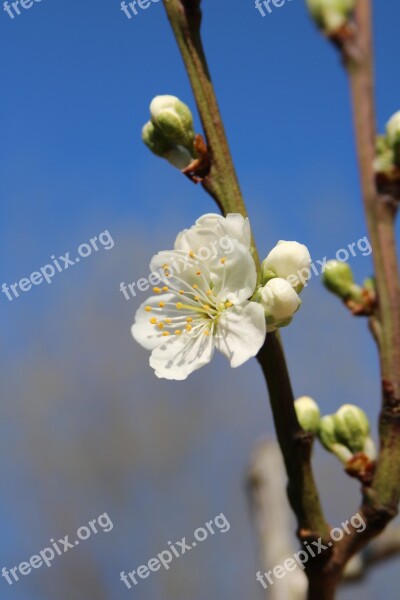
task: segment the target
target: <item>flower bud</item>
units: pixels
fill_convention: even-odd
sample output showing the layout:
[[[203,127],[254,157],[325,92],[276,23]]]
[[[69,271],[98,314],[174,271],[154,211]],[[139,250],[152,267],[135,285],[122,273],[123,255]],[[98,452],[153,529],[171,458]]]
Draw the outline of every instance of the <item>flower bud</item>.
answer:
[[[352,299],[352,300],[362,302],[362,291],[361,287],[355,284],[351,267],[346,263],[335,260],[332,260],[327,262],[325,270],[322,275],[322,279],[323,283],[327,289],[344,300]]]
[[[363,451],[366,442],[369,436],[370,427],[367,416],[363,410],[357,406],[349,404],[345,404],[333,416],[336,435],[339,441],[349,448],[353,454]]]
[[[142,140],[155,155],[159,156],[164,158],[167,152],[169,152],[172,148],[171,144],[165,139],[159,130],[155,128],[154,124],[150,121],[143,126],[142,132]]]
[[[262,282],[265,283],[270,280],[272,276],[286,279],[296,292],[300,293],[306,283],[311,276],[311,259],[310,254],[306,246],[295,241],[285,241],[281,240],[270,252],[262,264]]]
[[[268,327],[268,331],[272,331],[279,327],[287,326],[291,321],[294,314],[301,305],[301,300],[295,291],[285,279],[279,278],[273,278],[266,285],[258,289],[255,297],[262,305],[265,311],[266,318]]]
[[[162,134],[164,138],[174,146],[179,145],[188,149],[191,154],[193,151],[193,144],[195,136],[193,125],[193,118],[189,107],[174,96],[165,95],[155,97],[152,101],[150,105],[151,120],[154,125]]]
[[[344,463],[351,459],[353,455],[351,451],[344,445],[339,442],[337,437],[335,425],[334,415],[328,415],[321,418],[319,425],[318,434],[319,439],[322,444],[328,451],[333,453]]]
[[[356,5],[356,0],[306,0],[308,8],[314,20],[320,29],[329,35],[336,33],[337,31],[347,23]]]
[[[294,404],[297,417],[300,425],[304,431],[315,434],[319,431],[320,417],[320,412],[319,408],[317,404],[311,397],[304,396],[297,399]]]
[[[400,167],[400,110],[391,117],[386,126],[387,138],[387,142],[389,147],[393,153],[393,165],[398,168]]]
[[[390,147],[392,147],[396,144],[400,142],[400,111],[398,111],[390,118],[386,125],[387,140]]]

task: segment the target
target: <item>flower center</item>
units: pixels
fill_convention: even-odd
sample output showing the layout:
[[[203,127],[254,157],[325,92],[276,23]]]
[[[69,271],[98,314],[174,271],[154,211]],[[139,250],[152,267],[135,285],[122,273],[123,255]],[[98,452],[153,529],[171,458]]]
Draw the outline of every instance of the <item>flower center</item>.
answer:
[[[224,312],[232,307],[233,303],[228,300],[221,301],[214,291],[211,274],[208,264],[191,250],[189,254],[190,259],[195,259],[195,265],[202,265],[196,270],[191,269],[187,279],[173,273],[169,264],[164,264],[162,268],[167,285],[163,287],[154,287],[153,290],[156,294],[169,293],[176,297],[167,302],[160,301],[158,307],[146,307],[145,311],[157,313],[157,317],[150,317],[150,324],[162,331],[163,336],[189,334],[194,337],[201,334],[208,335],[214,334],[220,317]],[[224,287],[226,275],[226,257],[220,258],[220,264],[223,265],[221,291]]]

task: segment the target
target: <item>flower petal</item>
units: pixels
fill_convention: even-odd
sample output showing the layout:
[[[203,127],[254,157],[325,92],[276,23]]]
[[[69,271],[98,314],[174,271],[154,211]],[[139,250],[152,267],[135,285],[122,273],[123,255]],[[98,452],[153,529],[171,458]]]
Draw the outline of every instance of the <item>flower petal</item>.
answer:
[[[254,260],[249,250],[241,244],[235,241],[235,247],[234,251],[223,259],[214,264],[212,268],[212,278],[214,286],[214,293],[219,297],[220,301],[231,300],[234,304],[243,302],[252,296],[257,282],[257,274]]]
[[[214,350],[214,340],[212,335],[206,336],[200,331],[195,337],[187,333],[172,338],[152,351],[150,359],[150,366],[154,369],[157,377],[172,380],[183,380],[187,378],[189,374],[207,364],[211,361]]]
[[[260,304],[253,302],[249,302],[242,306],[233,307],[223,313],[219,321],[215,340],[217,349],[225,355],[230,361],[231,367],[235,368],[241,365],[252,357],[256,356],[265,341],[266,331],[266,325],[264,311]]]
[[[148,350],[152,350],[160,345],[165,339],[162,334],[162,330],[151,324],[150,319],[154,317],[158,318],[159,306],[160,302],[165,304],[174,300],[175,296],[171,294],[162,294],[150,297],[140,306],[135,315],[135,322],[130,329],[133,337],[140,345]],[[146,311],[146,307],[153,309],[150,311]]]
[[[219,255],[226,253],[230,250],[228,243],[235,240],[249,248],[251,243],[251,237],[250,224],[248,219],[237,213],[231,213],[224,217],[217,214],[209,213],[200,217],[192,227],[181,232],[177,237],[175,243],[175,249],[188,252],[192,249],[195,253],[200,249],[204,249],[208,248]]]

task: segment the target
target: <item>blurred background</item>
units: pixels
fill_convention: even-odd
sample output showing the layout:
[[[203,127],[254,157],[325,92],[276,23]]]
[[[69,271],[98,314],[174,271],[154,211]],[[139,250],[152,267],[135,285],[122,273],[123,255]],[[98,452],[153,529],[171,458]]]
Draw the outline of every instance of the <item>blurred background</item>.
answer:
[[[129,20],[121,10],[119,0],[43,0],[13,19],[1,10],[0,199],[1,282],[12,284],[48,263],[52,255],[76,254],[77,247],[107,229],[116,244],[109,252],[103,249],[11,302],[0,293],[1,323],[1,567],[13,568],[47,546],[50,538],[61,539],[106,511],[115,525],[110,533],[94,536],[55,561],[51,568],[42,567],[11,586],[1,577],[1,598],[16,600],[118,600],[126,598],[182,600],[266,598],[254,574],[262,567],[245,495],[245,474],[255,442],[274,433],[265,387],[256,360],[232,371],[222,356],[181,384],[157,380],[148,366],[148,353],[132,341],[129,328],[142,297],[126,301],[118,287],[148,274],[149,259],[157,250],[170,248],[178,231],[191,225],[199,215],[217,210],[206,194],[142,145],[140,135],[152,97],[158,94],[175,94],[194,108],[193,98],[161,1]],[[262,19],[252,0],[203,0],[204,42],[232,150],[261,255],[265,255],[280,238],[307,243],[315,260],[334,256],[336,251],[366,235],[358,182],[347,85],[338,57],[310,23],[302,0],[292,0]],[[325,414],[350,401],[364,407],[375,426],[378,411],[379,383],[376,351],[364,321],[351,318],[339,301],[327,294],[315,277],[303,294],[303,308],[283,335],[296,395],[315,396]],[[400,82],[397,64],[400,6],[388,0],[375,4],[378,127],[400,108]],[[166,548],[167,542],[182,539],[223,511],[231,525],[229,533],[214,536],[172,564],[170,571],[158,571],[129,591],[119,580],[120,571],[132,571]],[[359,499],[358,484],[344,476],[336,459],[316,448],[316,471],[329,520],[336,526],[356,512]],[[396,560],[376,569],[360,586],[341,590],[340,600],[396,598],[400,579]],[[370,275],[372,259],[359,255],[350,262],[358,278]]]

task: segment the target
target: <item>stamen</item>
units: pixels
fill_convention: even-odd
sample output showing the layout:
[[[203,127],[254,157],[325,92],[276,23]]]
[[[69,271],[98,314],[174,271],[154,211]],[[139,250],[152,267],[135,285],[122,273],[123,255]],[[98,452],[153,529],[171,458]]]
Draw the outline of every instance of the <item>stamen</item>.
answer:
[[[158,305],[161,309],[162,308],[165,306],[165,303],[161,301],[160,301]]]
[[[181,335],[182,333],[182,331],[180,330],[176,330],[175,333],[175,335]]]
[[[146,312],[150,312],[152,311],[152,307],[150,306],[146,306],[145,309]]]
[[[158,324],[158,328],[161,329],[165,328],[164,327],[164,323],[160,322]]]
[[[157,320],[155,317],[153,317],[150,319],[150,323],[154,325],[156,325],[158,321]]]
[[[164,286],[162,289],[163,293],[164,292],[170,291],[169,290],[168,286]]]
[[[222,264],[226,264],[225,263],[227,259],[226,257],[222,257],[220,260],[221,265]]]
[[[161,289],[158,287],[154,287],[153,290],[153,292],[158,294],[161,293]]]
[[[170,333],[166,331],[165,330],[162,334],[163,337],[166,337],[170,335]]]

